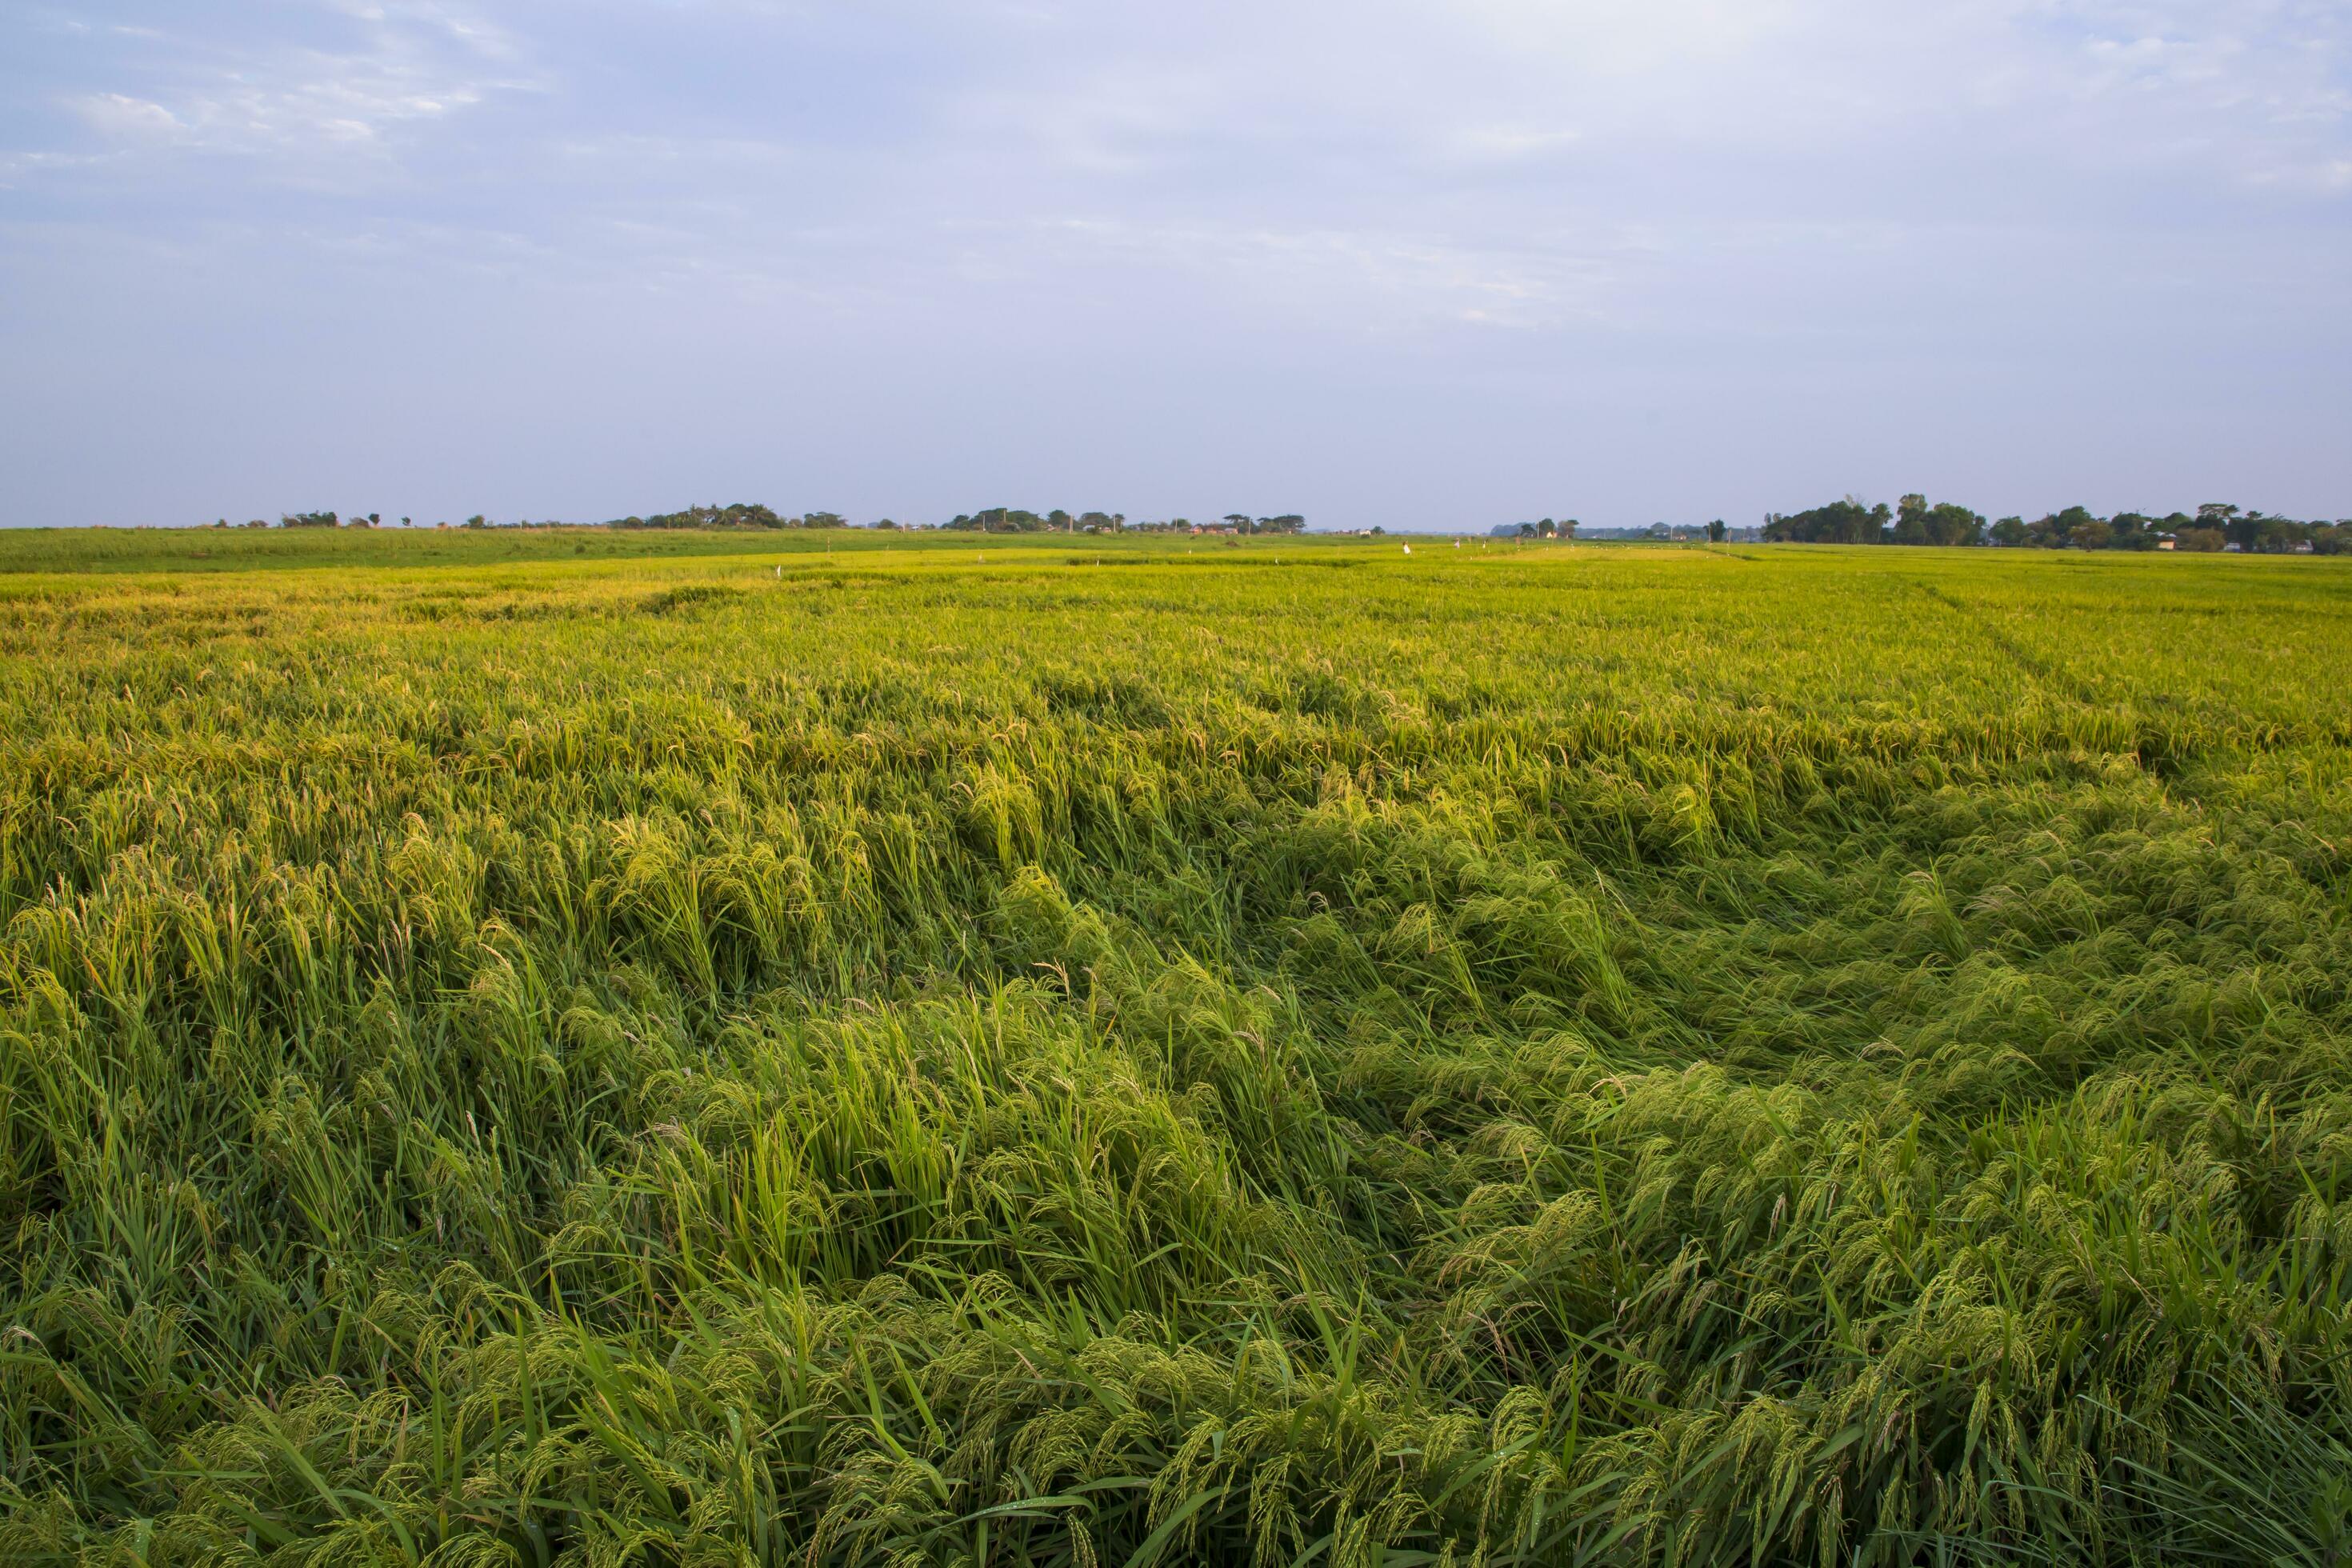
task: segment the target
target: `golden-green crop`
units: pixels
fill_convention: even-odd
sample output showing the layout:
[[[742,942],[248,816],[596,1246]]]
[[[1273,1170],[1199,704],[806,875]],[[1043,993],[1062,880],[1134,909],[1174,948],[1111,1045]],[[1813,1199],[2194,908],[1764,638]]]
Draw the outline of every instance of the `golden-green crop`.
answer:
[[[0,616],[0,1549],[7,1562],[1013,1564],[2343,1561],[2352,1549],[2352,573],[2334,562],[1777,547],[1722,551],[1307,541],[828,539],[625,542],[566,535],[228,535],[7,540]]]

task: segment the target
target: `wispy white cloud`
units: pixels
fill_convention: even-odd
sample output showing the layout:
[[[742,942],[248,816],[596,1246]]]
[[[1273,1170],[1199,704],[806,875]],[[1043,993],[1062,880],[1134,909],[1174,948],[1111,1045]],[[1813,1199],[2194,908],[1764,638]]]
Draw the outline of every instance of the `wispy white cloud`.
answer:
[[[61,101],[81,124],[121,152],[139,150],[234,155],[309,167],[354,154],[379,155],[392,138],[449,120],[500,93],[531,90],[542,85],[517,65],[519,51],[507,33],[481,19],[437,4],[364,5],[334,0],[320,10],[341,22],[341,36],[326,42],[238,35],[185,21],[170,27],[117,23],[107,29],[130,49],[115,68],[140,89],[69,93]]]
[[[178,140],[189,128],[173,112],[160,104],[118,93],[108,92],[79,96],[69,100],[71,109],[89,126],[106,137],[135,142]]]

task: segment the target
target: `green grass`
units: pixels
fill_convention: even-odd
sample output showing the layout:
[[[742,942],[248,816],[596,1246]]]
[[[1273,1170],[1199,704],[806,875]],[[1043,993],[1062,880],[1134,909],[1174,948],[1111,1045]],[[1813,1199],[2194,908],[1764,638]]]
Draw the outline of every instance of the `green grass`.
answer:
[[[0,1557],[11,1562],[972,1564],[2347,1561],[2352,1551],[2352,572],[2334,562],[1784,549],[1417,548],[1391,542],[614,540],[612,560],[520,536],[257,535],[283,571],[221,572],[212,536],[48,537],[60,559],[11,539],[0,591]]]
[[[0,529],[0,574],[162,571],[175,573],[336,566],[348,568],[485,565],[542,561],[595,561],[844,552],[871,547],[872,535],[835,531],[611,530],[599,527],[541,526],[530,528],[446,529],[352,528],[243,529]],[[902,549],[968,542],[973,535],[906,534],[881,536]],[[1014,541],[993,535],[984,542],[1010,546]]]

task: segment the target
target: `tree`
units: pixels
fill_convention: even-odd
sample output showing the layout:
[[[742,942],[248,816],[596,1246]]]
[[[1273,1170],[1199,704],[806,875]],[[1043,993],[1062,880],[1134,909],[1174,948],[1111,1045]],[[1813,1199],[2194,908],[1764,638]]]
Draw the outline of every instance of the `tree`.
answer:
[[[2031,543],[2041,548],[2066,548],[2075,528],[2093,520],[2092,514],[2082,506],[2072,506],[2061,511],[2046,515],[2027,525]]]
[[[1853,495],[1795,515],[1769,514],[1763,530],[1767,542],[1882,543],[1891,510],[1884,503],[1867,507]]]
[[[1711,520],[1706,526],[1707,538],[1711,543],[1722,543],[1727,535],[1727,526],[1723,519]]]
[[[1937,504],[1926,511],[1922,522],[1927,544],[1943,547],[1974,547],[1984,543],[1986,524],[1983,517],[1957,503],[1945,502]]]
[[[1928,506],[1924,494],[1911,493],[1899,498],[1892,542],[1898,544],[1923,545],[1928,542],[1927,523]]]
[[[2090,518],[2075,525],[2070,531],[2068,538],[2068,547],[2087,550],[2106,549],[2113,541],[2114,531],[2109,522],[2095,518]]]
[[[2209,502],[2199,505],[2196,513],[2196,525],[2199,529],[2218,531],[2223,534],[2226,542],[2236,544],[2242,550],[2253,550],[2259,547],[2263,520],[2260,511],[2246,512],[2234,503]]]
[[[2280,517],[2266,517],[2254,513],[2258,525],[2252,542],[2247,547],[2268,553],[2294,552],[2311,539],[2311,526],[2297,521]]]
[[[961,514],[944,526],[949,529],[961,531],[974,530],[984,532],[1023,532],[1038,531],[1048,526],[1046,519],[1034,512],[1017,509],[998,507],[982,510],[972,514]]]
[[[607,527],[631,529],[727,529],[748,528],[779,529],[793,525],[765,504],[735,502],[724,507],[692,505],[676,512],[612,520]],[[832,526],[842,525],[836,517]],[[816,514],[833,518],[835,514]]]
[[[1580,526],[1579,520],[1568,519],[1558,523],[1559,536],[1566,540],[1573,540]]]
[[[2007,547],[2021,547],[2030,542],[2029,529],[2021,517],[2012,515],[2000,520],[1991,526],[1990,536],[1994,543]]]
[[[1251,531],[1252,519],[1246,514],[1235,513],[1225,515],[1222,521],[1238,533],[1247,533]]]

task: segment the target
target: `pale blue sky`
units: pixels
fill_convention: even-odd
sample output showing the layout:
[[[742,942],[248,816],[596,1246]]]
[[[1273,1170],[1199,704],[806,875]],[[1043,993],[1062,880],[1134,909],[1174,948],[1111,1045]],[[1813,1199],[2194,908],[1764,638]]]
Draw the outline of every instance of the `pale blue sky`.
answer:
[[[309,508],[582,521],[716,500],[931,521],[983,504],[1116,508],[1134,516],[1304,510],[1318,526],[1475,527],[1550,513],[1605,524],[1699,521],[1921,489],[1990,513],[2235,502],[2302,515],[2352,515],[2352,10],[2317,3],[1822,0],[1269,0],[1131,4],[783,0],[297,0],[0,4],[0,523],[183,522]]]

